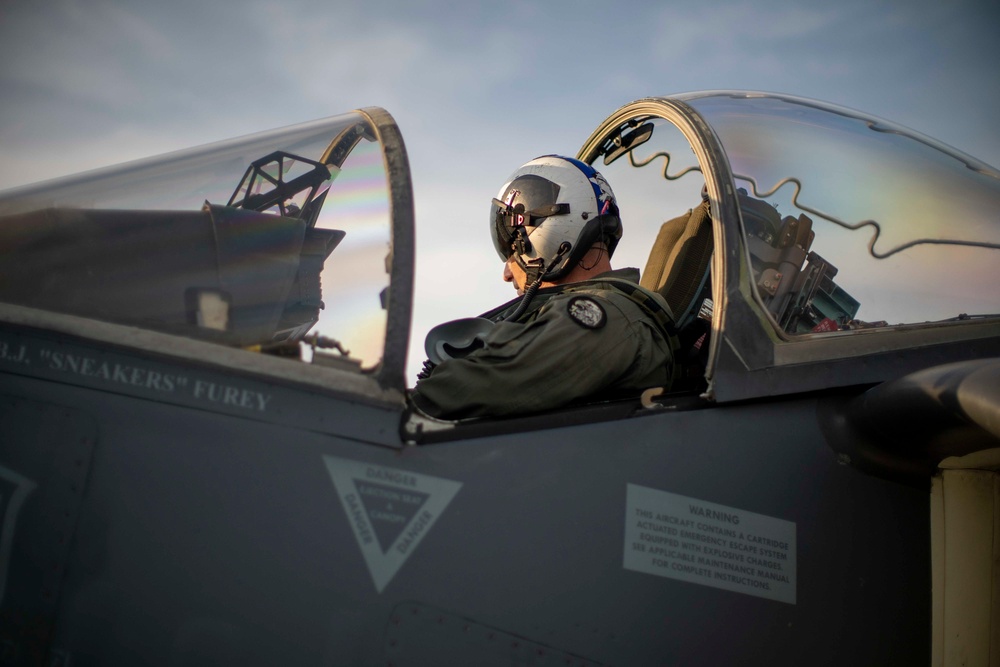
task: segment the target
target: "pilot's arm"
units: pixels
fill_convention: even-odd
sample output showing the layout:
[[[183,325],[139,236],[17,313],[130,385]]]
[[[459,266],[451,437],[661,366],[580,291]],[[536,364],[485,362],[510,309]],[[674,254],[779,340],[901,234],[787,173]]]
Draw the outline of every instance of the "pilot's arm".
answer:
[[[489,332],[482,347],[466,357],[446,360],[436,367],[430,377],[418,383],[411,397],[416,407],[430,416],[448,419],[532,413],[565,405],[576,399],[607,390],[641,389],[669,384],[670,372],[670,345],[637,306],[623,295],[607,292],[598,294],[575,292],[554,297],[538,310],[537,317],[527,322],[500,322]]]

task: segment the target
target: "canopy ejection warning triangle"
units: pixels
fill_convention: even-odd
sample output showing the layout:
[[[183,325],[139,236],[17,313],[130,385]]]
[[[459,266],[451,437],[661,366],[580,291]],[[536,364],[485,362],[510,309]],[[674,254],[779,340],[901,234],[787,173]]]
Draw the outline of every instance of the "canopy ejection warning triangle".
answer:
[[[326,465],[378,592],[382,591],[427,534],[461,487],[459,482],[382,466],[324,455]]]

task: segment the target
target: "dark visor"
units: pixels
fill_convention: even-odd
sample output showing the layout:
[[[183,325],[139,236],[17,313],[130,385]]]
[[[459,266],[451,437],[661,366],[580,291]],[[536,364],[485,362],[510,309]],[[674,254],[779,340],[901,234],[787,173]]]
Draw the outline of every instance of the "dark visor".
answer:
[[[491,218],[493,222],[493,241],[498,254],[506,261],[513,252],[519,229],[523,230],[522,238],[526,238],[527,228],[538,226],[547,217],[553,215],[567,214],[570,210],[569,204],[556,202],[560,188],[556,183],[535,175],[524,175],[512,181],[501,199],[492,199]]]

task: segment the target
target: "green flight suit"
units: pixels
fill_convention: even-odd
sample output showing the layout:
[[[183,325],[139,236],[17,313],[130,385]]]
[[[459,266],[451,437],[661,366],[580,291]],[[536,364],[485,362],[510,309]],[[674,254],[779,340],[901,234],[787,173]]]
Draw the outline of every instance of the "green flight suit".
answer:
[[[624,269],[608,272],[590,280],[538,290],[527,311],[515,321],[499,321],[486,336],[483,347],[462,358],[448,359],[434,368],[430,376],[417,383],[412,395],[413,403],[426,414],[444,419],[525,414],[563,406],[579,399],[638,394],[644,389],[657,386],[669,387],[673,378],[673,349],[676,344],[671,328],[669,309],[661,297],[638,286],[638,269]],[[515,310],[520,298],[483,316],[496,321]]]

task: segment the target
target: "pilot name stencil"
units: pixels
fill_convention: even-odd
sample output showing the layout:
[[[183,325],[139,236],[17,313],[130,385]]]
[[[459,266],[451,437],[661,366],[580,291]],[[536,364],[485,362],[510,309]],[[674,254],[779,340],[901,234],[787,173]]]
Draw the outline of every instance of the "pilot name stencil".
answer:
[[[381,593],[426,535],[462,486],[460,482],[331,456],[323,456],[346,515],[368,568],[377,591]]]
[[[48,379],[55,378],[66,379],[85,386],[129,390],[144,396],[170,400],[184,404],[219,407],[235,413],[267,413],[271,405],[272,395],[251,385],[230,383],[217,379],[200,378],[195,375],[169,371],[169,367],[147,362],[140,362],[103,351],[82,349],[66,345],[23,342],[16,336],[13,340],[0,337],[0,369],[6,368]]]
[[[796,526],[793,522],[628,483],[623,568],[630,570],[751,595],[792,604],[796,604]]]

